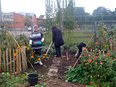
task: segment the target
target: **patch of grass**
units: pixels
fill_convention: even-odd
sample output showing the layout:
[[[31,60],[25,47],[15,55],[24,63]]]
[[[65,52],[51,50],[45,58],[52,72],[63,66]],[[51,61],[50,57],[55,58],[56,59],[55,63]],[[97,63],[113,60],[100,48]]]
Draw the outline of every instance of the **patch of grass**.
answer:
[[[65,31],[63,32],[63,36],[65,43],[65,44],[70,45],[74,45],[81,42],[88,43],[88,42],[91,38],[93,34],[92,33],[88,33],[79,31]],[[44,34],[45,38],[45,45],[49,45],[52,40],[52,34],[49,30],[49,32],[47,32]]]

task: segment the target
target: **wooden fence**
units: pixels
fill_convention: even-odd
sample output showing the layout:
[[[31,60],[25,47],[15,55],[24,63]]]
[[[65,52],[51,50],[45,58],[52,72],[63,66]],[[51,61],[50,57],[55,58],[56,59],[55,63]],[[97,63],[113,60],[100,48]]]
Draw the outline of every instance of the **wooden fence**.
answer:
[[[0,72],[9,72],[13,74],[17,74],[23,72],[27,69],[27,63],[26,54],[24,53],[25,51],[25,47],[22,47],[22,50],[18,48],[14,49],[8,48],[5,50],[1,50],[0,48]]]

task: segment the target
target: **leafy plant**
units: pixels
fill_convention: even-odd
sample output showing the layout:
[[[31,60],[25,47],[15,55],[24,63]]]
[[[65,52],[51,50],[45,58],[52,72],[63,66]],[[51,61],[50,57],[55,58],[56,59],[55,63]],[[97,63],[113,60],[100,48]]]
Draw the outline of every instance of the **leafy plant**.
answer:
[[[11,75],[8,73],[1,73],[0,76],[0,87],[16,87],[17,85],[25,83],[27,80],[27,74],[25,73],[18,76]]]
[[[102,86],[107,85],[104,87],[108,87],[110,86],[110,82],[113,81],[114,83],[113,78],[115,77],[116,73],[113,69],[112,64],[113,61],[114,63],[114,60],[112,60],[111,55],[107,54],[109,53],[103,54],[105,53],[87,52],[85,51],[82,55],[81,59],[80,60],[81,64],[74,68],[68,70],[66,74],[66,79],[71,82],[77,82],[83,84],[88,84],[86,85],[94,84],[98,85],[102,87]]]

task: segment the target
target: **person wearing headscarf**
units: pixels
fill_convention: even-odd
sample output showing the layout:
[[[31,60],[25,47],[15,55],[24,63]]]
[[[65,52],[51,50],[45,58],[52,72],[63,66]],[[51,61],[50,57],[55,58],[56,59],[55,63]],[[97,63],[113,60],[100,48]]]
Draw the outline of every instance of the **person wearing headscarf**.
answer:
[[[41,56],[41,52],[44,39],[42,32],[41,33],[38,27],[39,26],[34,26],[34,27],[31,37],[30,35],[30,40],[29,41],[30,45],[33,50],[35,54]],[[40,63],[40,65],[42,65],[44,64],[40,61],[36,61]],[[35,63],[36,63],[36,62],[35,61]]]

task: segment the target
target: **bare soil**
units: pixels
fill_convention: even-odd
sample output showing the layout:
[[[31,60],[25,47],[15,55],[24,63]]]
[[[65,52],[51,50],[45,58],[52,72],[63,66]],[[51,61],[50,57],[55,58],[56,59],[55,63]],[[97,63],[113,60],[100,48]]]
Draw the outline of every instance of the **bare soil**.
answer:
[[[34,66],[37,71],[39,75],[40,73],[38,83],[41,83],[39,84],[44,83],[46,84],[46,87],[85,87],[85,86],[80,84],[68,82],[66,82],[64,76],[65,78],[65,73],[67,69],[71,66],[73,66],[76,60],[72,54],[67,61],[67,58],[66,57],[62,57],[61,60],[61,64],[62,65],[58,66],[58,76],[56,77],[49,77],[51,78],[47,77],[48,70],[49,72],[50,66],[53,64],[52,60],[53,62],[53,57],[45,59],[44,59],[41,61],[45,64],[43,66],[39,65],[34,65]]]

